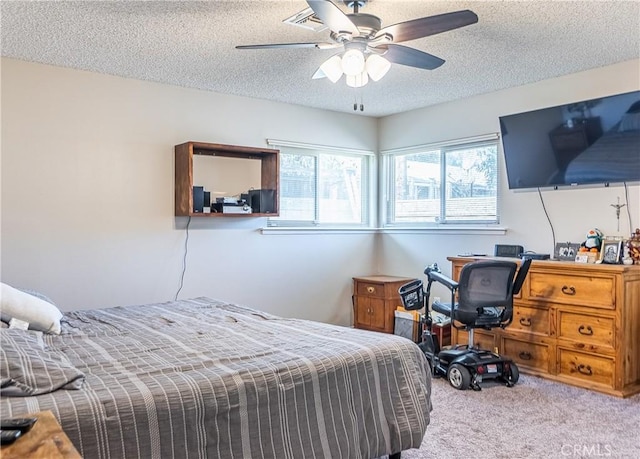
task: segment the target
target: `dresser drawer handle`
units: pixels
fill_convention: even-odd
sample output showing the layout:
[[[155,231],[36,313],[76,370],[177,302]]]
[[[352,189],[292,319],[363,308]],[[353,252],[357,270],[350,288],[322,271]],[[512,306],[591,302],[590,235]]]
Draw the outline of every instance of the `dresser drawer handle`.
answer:
[[[566,285],[562,287],[562,293],[567,294],[565,295],[570,295],[572,296],[576,294],[576,290],[575,287],[571,286],[566,286]]]
[[[523,351],[518,354],[521,360],[531,360],[532,358],[532,354],[528,352],[524,351]]]
[[[375,292],[375,288],[371,286],[367,287],[367,292],[370,293],[370,294]]]
[[[580,334],[587,335],[593,335],[593,330],[591,326],[588,326],[580,325],[578,329],[578,331]]]
[[[522,317],[524,318],[520,318],[519,323],[523,326],[530,327],[531,325],[531,319],[527,317]]]
[[[579,364],[577,368],[578,372],[585,375],[590,376],[593,374],[591,367],[588,365]]]

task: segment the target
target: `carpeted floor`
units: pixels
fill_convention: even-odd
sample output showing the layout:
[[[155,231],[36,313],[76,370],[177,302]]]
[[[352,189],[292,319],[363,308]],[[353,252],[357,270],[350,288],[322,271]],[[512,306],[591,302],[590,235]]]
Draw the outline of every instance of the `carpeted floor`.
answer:
[[[402,452],[402,459],[447,458],[537,458],[597,458],[606,457],[640,459],[640,395],[622,399],[522,374],[519,382],[511,389],[491,381],[482,384],[482,391],[457,391],[444,379],[433,379],[431,421],[420,449]]]

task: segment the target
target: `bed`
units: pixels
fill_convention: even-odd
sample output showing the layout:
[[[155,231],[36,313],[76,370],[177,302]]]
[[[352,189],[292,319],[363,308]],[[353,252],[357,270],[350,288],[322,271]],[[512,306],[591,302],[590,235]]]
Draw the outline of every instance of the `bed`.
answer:
[[[565,172],[565,183],[585,183],[627,181],[635,181],[640,175],[640,100],[632,105],[616,124],[569,163]]]
[[[82,456],[88,458],[152,457],[261,458],[375,458],[420,446],[429,423],[431,380],[423,354],[415,344],[406,338],[314,322],[280,317],[253,309],[204,297],[168,303],[68,312],[61,317],[59,334],[9,329],[1,330],[4,373],[13,369],[5,360],[18,359],[23,373],[27,366],[40,375],[22,375],[22,382],[12,388],[4,374],[0,407],[3,417],[51,410]],[[50,360],[57,366],[54,370],[44,369]]]

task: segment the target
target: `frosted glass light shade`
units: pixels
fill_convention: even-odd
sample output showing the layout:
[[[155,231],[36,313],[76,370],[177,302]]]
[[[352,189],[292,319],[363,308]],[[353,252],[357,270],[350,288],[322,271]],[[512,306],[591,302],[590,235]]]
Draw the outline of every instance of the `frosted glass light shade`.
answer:
[[[348,86],[356,88],[362,87],[368,83],[368,76],[366,70],[361,73],[357,75],[346,75],[346,82]]]
[[[341,77],[343,73],[341,61],[341,57],[339,55],[335,55],[328,59],[320,66],[320,70],[324,73],[327,78],[335,84]]]
[[[366,63],[366,70],[369,75],[373,81],[378,81],[390,70],[391,64],[388,60],[381,56],[376,54],[372,54],[367,58]]]
[[[365,59],[363,53],[358,49],[348,49],[344,54],[341,59],[342,69],[346,76],[355,76],[361,74],[365,69]]]

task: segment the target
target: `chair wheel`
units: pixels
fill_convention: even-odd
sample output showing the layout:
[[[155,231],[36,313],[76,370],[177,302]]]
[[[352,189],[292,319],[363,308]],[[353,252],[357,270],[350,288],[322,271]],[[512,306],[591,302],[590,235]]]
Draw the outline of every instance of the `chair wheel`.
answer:
[[[451,385],[455,388],[461,390],[465,390],[470,387],[471,379],[471,374],[469,370],[462,365],[457,363],[450,366],[447,372],[447,377]]]

